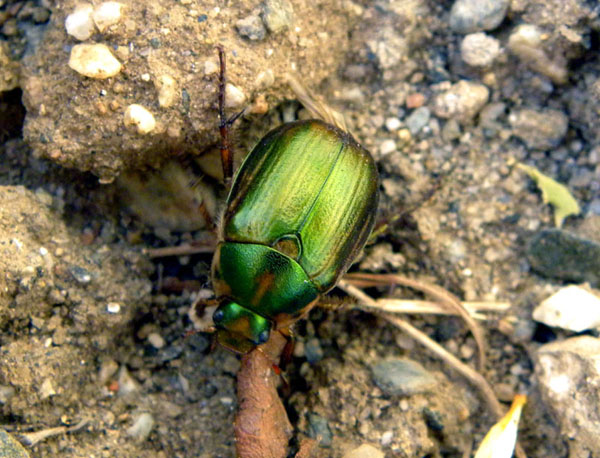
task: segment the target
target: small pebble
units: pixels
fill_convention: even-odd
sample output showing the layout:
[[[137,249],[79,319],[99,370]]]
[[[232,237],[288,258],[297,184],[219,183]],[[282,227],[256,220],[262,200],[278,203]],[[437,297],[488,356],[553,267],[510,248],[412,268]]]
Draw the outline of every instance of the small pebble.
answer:
[[[256,88],[260,89],[264,89],[269,87],[273,85],[275,81],[274,73],[272,69],[269,69],[262,71],[258,74],[256,78],[255,83]]]
[[[107,383],[116,373],[119,368],[118,364],[114,360],[110,358],[105,360],[101,364],[98,374],[98,381],[103,384]]]
[[[153,416],[149,413],[142,413],[135,419],[133,425],[127,430],[127,434],[131,437],[138,441],[145,441],[149,436],[152,429],[154,425],[154,420]]]
[[[391,444],[394,435],[393,431],[387,431],[383,433],[381,437],[380,442],[383,447],[386,447]]]
[[[226,106],[229,108],[237,108],[242,106],[246,100],[246,96],[242,90],[232,84],[227,83],[226,88]]]
[[[368,444],[364,444],[344,454],[342,458],[384,458],[385,454],[380,450],[373,446]]]
[[[258,15],[250,15],[245,18],[241,19],[236,22],[236,28],[238,32],[241,36],[253,41],[258,41],[264,39],[266,35],[266,30],[262,20]]]
[[[394,117],[390,117],[385,120],[385,126],[387,130],[391,132],[394,131],[398,130],[401,126],[401,122],[398,118]]]
[[[551,327],[558,327],[569,331],[580,332],[590,329],[600,327],[600,297],[580,286],[575,285],[571,285],[561,289],[557,292],[543,301],[534,309],[533,314],[534,320],[541,322]]]
[[[147,338],[148,341],[154,348],[159,349],[163,348],[165,344],[165,342],[163,338],[160,334],[156,333],[150,333]]]
[[[330,447],[332,443],[333,439],[333,435],[331,431],[327,420],[319,415],[314,413],[310,413],[307,415],[308,423],[308,430],[307,432],[308,436],[319,441],[319,446],[324,447]]]
[[[288,0],[266,0],[263,5],[263,11],[262,18],[268,30],[272,33],[277,33],[287,28],[291,28],[294,13],[292,5]]]
[[[464,62],[471,66],[484,67],[491,65],[498,56],[500,52],[500,44],[498,40],[482,32],[470,34],[465,36],[461,44],[461,56]]]
[[[415,110],[407,117],[405,122],[408,128],[412,135],[415,135],[422,130],[421,129],[427,125],[430,119],[431,111],[426,107],[420,107]]]
[[[151,112],[144,107],[138,104],[132,104],[127,107],[124,114],[124,122],[125,126],[133,128],[140,134],[146,134],[152,132],[156,126],[156,122],[154,117]]]
[[[494,29],[500,25],[506,15],[511,0],[456,0],[451,9],[449,20],[450,27],[453,31],[464,34]]]
[[[204,64],[204,73],[207,77],[208,76],[215,73],[219,70],[219,65],[218,67],[217,63],[212,60],[206,60]]]
[[[561,111],[551,109],[537,110],[526,108],[522,109],[518,109],[510,113],[508,120],[512,127],[512,134],[524,141],[529,148],[539,150],[546,150],[551,149],[559,145],[567,134],[569,120],[567,116]]]
[[[436,379],[417,362],[404,358],[391,358],[373,365],[371,368],[374,380],[377,385],[385,394],[394,395],[410,396],[416,394],[427,392],[434,388],[437,384]]]
[[[178,91],[177,84],[174,78],[169,75],[164,74],[156,78],[154,82],[155,86],[158,91],[158,97],[159,105],[164,108],[167,108],[173,105],[177,100],[178,95]]]
[[[39,390],[40,397],[43,401],[43,399],[47,399],[57,394],[55,389],[50,378],[46,378],[41,384]]]
[[[445,118],[454,118],[461,122],[470,122],[484,106],[487,102],[489,97],[489,90],[485,85],[478,83],[465,80],[461,80],[455,84],[447,91],[437,96],[434,101],[434,112],[438,117]]]
[[[119,371],[118,380],[118,396],[126,397],[134,393],[138,392],[140,388],[138,383],[133,378],[130,374],[126,367],[127,366],[122,365]]]
[[[103,44],[78,44],[72,48],[68,65],[73,70],[87,77],[98,79],[105,79],[116,75],[121,71],[122,65],[113,55],[108,47]]]
[[[82,284],[86,284],[91,282],[92,276],[89,271],[81,267],[73,265],[69,267],[69,271],[76,281]]]
[[[113,1],[108,1],[100,4],[94,11],[92,16],[98,30],[102,32],[109,27],[119,22],[121,15],[121,11],[123,7],[121,3]]]
[[[314,364],[318,362],[323,358],[324,354],[322,347],[321,347],[319,339],[315,338],[310,338],[312,339],[307,340],[305,344],[305,354],[306,358],[309,363]]]
[[[6,404],[15,394],[16,393],[15,388],[9,385],[0,385],[0,404]]]
[[[90,3],[84,3],[78,5],[73,12],[66,17],[65,24],[65,28],[68,34],[81,41],[89,39],[94,31],[94,24],[92,19],[93,7]]]
[[[119,303],[113,302],[109,302],[107,305],[107,312],[113,314],[117,314],[121,311],[121,307]]]
[[[412,93],[407,96],[406,101],[406,107],[410,109],[418,108],[422,106],[425,102],[425,100],[426,100],[424,95],[420,93]]]
[[[381,155],[386,155],[396,151],[396,142],[392,139],[388,139],[386,140],[385,140],[381,143],[379,148]]]

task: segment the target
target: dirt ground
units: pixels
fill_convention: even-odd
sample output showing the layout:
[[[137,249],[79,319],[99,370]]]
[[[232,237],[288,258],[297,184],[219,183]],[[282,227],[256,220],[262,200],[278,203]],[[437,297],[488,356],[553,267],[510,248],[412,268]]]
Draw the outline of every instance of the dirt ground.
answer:
[[[437,283],[466,301],[510,302],[510,309],[482,320],[488,344],[488,362],[483,374],[506,406],[518,392],[529,395],[520,427],[520,442],[529,457],[567,457],[570,444],[541,395],[532,357],[541,344],[571,335],[532,321],[532,308],[564,284],[533,272],[526,254],[531,238],[555,224],[551,206],[546,205],[532,180],[513,164],[525,162],[566,185],[581,206],[581,215],[567,218],[562,228],[597,242],[600,213],[600,79],[598,5],[581,0],[541,2],[533,0],[492,1],[501,11],[495,24],[457,25],[452,1],[404,0],[242,1],[154,0],[143,2],[124,1],[120,19],[102,32],[96,27],[85,43],[105,43],[124,65],[120,73],[108,79],[87,78],[68,67],[69,53],[79,41],[65,32],[65,18],[74,11],[76,1],[0,1],[0,226],[0,427],[19,439],[57,427],[66,427],[28,447],[31,457],[234,457],[235,378],[240,358],[213,344],[210,334],[193,333],[188,311],[196,296],[210,297],[210,253],[150,258],[146,250],[184,244],[210,236],[199,201],[215,216],[224,197],[217,160],[217,43],[227,49],[229,80],[245,97],[228,110],[249,109],[231,130],[237,164],[257,140],[279,123],[307,116],[284,79],[289,72],[347,118],[352,133],[376,158],[382,182],[378,219],[390,226],[368,245],[351,271],[392,272]],[[389,457],[460,457],[478,444],[495,420],[470,384],[403,333],[377,317],[355,309],[343,291],[335,288],[325,300],[344,305],[337,311],[319,307],[295,326],[296,348],[281,393],[296,435],[289,450],[292,456],[302,436],[321,437],[315,457],[341,457],[362,444],[372,444]],[[419,362],[434,381],[433,388],[407,395],[389,394],[374,381],[373,367],[398,356]],[[406,319],[473,367],[478,356],[473,338],[459,318],[412,315]],[[141,104],[153,113],[157,125],[147,135],[126,126],[122,114],[130,104]],[[422,298],[406,288],[367,290],[374,296]],[[164,74],[175,80],[174,103],[159,102]],[[484,30],[488,42],[469,48],[463,40]]]

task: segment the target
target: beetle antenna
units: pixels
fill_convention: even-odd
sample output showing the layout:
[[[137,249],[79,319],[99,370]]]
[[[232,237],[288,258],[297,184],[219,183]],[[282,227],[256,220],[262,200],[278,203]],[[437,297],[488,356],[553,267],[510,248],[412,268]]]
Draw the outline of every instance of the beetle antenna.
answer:
[[[219,56],[220,67],[218,91],[219,119],[219,128],[221,139],[221,143],[220,148],[224,182],[228,184],[233,174],[233,154],[230,148],[228,136],[230,126],[243,112],[238,113],[232,120],[228,120],[225,113],[226,93],[226,58],[224,48],[219,44],[217,48]]]

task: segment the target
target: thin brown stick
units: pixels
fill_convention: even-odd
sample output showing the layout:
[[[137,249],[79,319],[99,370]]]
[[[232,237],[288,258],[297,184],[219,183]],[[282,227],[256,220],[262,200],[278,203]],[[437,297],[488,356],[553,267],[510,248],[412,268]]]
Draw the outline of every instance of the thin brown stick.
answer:
[[[482,370],[485,366],[486,360],[486,346],[482,328],[478,325],[456,296],[441,287],[394,274],[368,274],[354,273],[345,275],[344,280],[355,286],[379,286],[400,285],[408,287],[422,292],[437,300],[442,305],[459,315],[466,323],[474,337],[479,351],[478,367]]]
[[[215,250],[215,244],[211,243],[205,244],[185,244],[174,246],[158,248],[144,249],[143,253],[151,258],[167,257],[172,256],[181,256],[205,253],[213,253]]]

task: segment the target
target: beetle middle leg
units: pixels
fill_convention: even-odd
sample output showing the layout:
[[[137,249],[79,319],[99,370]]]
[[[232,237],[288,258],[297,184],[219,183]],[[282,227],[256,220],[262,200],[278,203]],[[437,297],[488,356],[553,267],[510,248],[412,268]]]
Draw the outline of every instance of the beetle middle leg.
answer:
[[[218,91],[219,121],[219,128],[221,139],[220,149],[224,183],[229,184],[233,174],[233,153],[229,141],[229,127],[244,113],[245,109],[235,114],[228,119],[225,114],[226,92],[226,60],[224,48],[219,45],[217,47],[219,55],[220,69]]]

